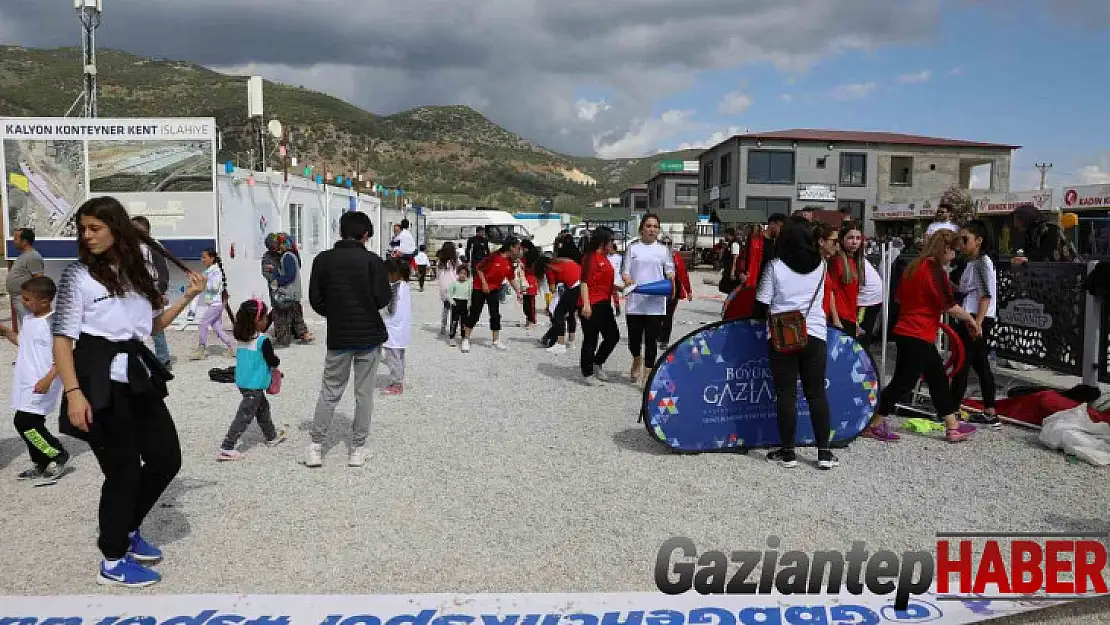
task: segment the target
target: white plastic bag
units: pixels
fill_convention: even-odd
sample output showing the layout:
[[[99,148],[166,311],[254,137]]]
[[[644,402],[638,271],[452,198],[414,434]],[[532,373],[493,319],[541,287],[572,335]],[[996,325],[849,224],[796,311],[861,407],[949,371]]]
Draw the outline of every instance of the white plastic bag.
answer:
[[[1042,443],[1052,449],[1059,449],[1097,466],[1110,465],[1110,424],[1093,422],[1089,417],[1087,404],[1081,404],[1074,408],[1056,413],[1044,419],[1039,437]]]

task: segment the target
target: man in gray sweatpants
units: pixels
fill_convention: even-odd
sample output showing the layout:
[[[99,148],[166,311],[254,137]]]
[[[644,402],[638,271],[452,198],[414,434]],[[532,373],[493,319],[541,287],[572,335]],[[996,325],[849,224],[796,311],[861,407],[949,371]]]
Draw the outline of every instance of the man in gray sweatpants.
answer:
[[[316,312],[327,319],[327,347],[321,387],[304,462],[307,467],[321,467],[323,462],[323,449],[337,406],[345,391],[353,370],[355,403],[350,452],[348,466],[358,467],[365,463],[365,448],[370,428],[376,372],[382,357],[382,345],[388,340],[388,333],[380,311],[388,306],[392,293],[384,263],[380,257],[364,248],[374,231],[369,216],[360,212],[346,212],[340,219],[341,240],[331,249],[321,253],[314,259],[309,285],[309,303]]]

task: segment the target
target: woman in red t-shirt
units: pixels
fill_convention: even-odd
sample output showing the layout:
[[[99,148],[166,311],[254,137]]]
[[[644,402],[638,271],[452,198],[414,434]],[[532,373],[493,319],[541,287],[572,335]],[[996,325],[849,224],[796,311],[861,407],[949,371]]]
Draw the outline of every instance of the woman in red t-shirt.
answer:
[[[505,240],[500,249],[478,263],[474,269],[474,273],[469,317],[464,324],[461,351],[465,353],[470,351],[470,336],[480,317],[483,307],[488,305],[490,317],[490,327],[492,335],[492,344],[494,348],[503,351],[507,350],[507,346],[499,340],[500,324],[501,319],[499,310],[500,300],[500,288],[505,281],[513,279],[514,273],[513,261],[521,256],[521,242],[515,237],[510,237]]]
[[[620,335],[613,304],[613,296],[615,292],[615,271],[607,256],[615,252],[615,235],[612,229],[603,226],[594,230],[585,248],[582,264],[581,296],[580,300],[583,335],[580,358],[581,371],[588,385],[611,380],[602,368],[608,358],[619,343]],[[599,334],[602,338],[602,344],[598,345]]]
[[[865,279],[864,274],[860,271],[861,263],[866,261],[863,257],[863,238],[862,227],[856,222],[852,222],[842,227],[839,234],[839,251],[830,259],[828,276],[832,295],[826,299],[825,309],[829,324],[851,337],[856,337],[859,333],[857,317],[859,290]]]
[[[935,409],[946,424],[946,439],[950,442],[965,441],[976,428],[957,419],[949,381],[944,369],[944,363],[935,345],[940,327],[940,317],[946,313],[964,322],[972,336],[979,336],[980,329],[974,316],[958,305],[945,268],[954,259],[958,242],[957,233],[942,229],[928,238],[918,258],[909,265],[895,295],[900,303],[898,319],[891,331],[898,350],[893,379],[881,392],[876,413],[864,436],[886,441],[898,440],[898,436],[890,431],[886,418],[893,412],[897,400],[911,390],[923,374]]]
[[[579,305],[580,287],[582,268],[575,260],[565,255],[565,249],[555,258],[550,260],[541,256],[534,265],[534,274],[544,275],[549,289],[554,293],[561,284],[563,290],[552,314],[552,328],[545,336],[546,341],[556,341],[547,348],[548,353],[562,354],[567,352],[567,334],[569,329],[571,344],[573,342],[576,325],[575,315]]]

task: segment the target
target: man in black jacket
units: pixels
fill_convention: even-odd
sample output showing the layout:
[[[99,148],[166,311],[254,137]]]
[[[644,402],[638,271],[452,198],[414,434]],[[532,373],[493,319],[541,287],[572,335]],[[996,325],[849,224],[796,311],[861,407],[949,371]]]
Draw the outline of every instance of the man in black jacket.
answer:
[[[490,255],[489,243],[485,235],[485,228],[482,226],[476,226],[475,236],[470,237],[466,242],[464,258],[471,267],[475,266]]]
[[[314,259],[309,285],[309,302],[313,310],[327,319],[327,349],[320,393],[310,434],[311,442],[306,452],[305,466],[322,467],[322,446],[327,436],[337,405],[344,393],[353,369],[355,381],[355,404],[349,466],[358,467],[365,463],[364,447],[368,436],[372,411],[375,376],[381,359],[381,345],[388,340],[388,333],[380,311],[388,307],[392,294],[384,263],[379,256],[367,250],[365,245],[374,230],[369,217],[362,212],[345,212],[340,219],[341,240],[331,249],[321,253]]]

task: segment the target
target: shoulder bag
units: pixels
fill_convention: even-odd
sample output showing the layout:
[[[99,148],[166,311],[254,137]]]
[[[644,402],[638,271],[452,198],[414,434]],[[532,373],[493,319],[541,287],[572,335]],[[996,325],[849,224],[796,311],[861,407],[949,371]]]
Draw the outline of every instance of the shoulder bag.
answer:
[[[806,319],[815,302],[817,297],[823,290],[827,270],[822,262],[823,268],[823,273],[817,288],[805,313],[797,310],[769,315],[768,323],[771,346],[774,351],[783,354],[794,354],[802,351],[808,343],[808,337]]]

